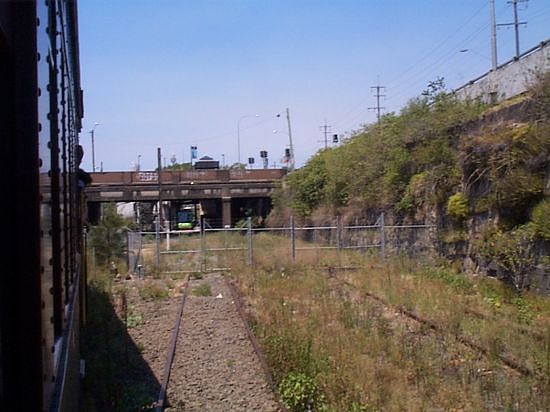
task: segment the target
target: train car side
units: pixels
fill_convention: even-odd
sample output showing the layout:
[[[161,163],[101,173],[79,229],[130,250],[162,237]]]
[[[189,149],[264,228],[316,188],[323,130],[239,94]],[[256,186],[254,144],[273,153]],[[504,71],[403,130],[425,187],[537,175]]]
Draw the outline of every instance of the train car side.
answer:
[[[2,210],[4,246],[0,250],[4,267],[0,272],[0,410],[71,411],[78,410],[78,399],[80,364],[79,346],[80,326],[85,317],[85,271],[82,214],[82,186],[87,181],[86,174],[78,168],[82,155],[78,140],[83,112],[79,73],[77,9],[75,0],[5,0],[0,3],[0,163],[3,186]]]

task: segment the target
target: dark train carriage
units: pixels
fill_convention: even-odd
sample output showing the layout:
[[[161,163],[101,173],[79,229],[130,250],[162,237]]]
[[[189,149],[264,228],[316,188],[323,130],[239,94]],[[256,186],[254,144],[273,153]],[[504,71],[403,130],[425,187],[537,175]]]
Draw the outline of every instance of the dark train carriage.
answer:
[[[80,326],[85,317],[83,234],[80,185],[86,182],[86,174],[78,168],[82,155],[78,141],[83,111],[79,75],[77,13],[75,0],[1,0],[0,6],[0,162],[2,181],[2,236],[0,282],[0,410],[56,410],[77,411],[80,366],[79,345]]]

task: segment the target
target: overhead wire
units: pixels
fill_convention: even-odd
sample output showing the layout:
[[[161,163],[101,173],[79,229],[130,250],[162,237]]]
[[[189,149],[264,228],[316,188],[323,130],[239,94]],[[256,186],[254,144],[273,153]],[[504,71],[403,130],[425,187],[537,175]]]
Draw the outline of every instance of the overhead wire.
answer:
[[[433,62],[431,62],[425,67],[415,74],[406,78],[407,81],[402,81],[396,84],[400,86],[405,83],[409,84],[410,87],[400,88],[401,91],[396,95],[393,95],[389,100],[395,96],[402,96],[406,91],[417,85],[416,85],[416,81],[421,77],[446,63],[446,59],[457,54],[459,49],[481,34],[483,30],[490,26],[490,23],[483,23],[473,32],[456,44],[450,50]],[[496,16],[500,16],[511,7],[509,4],[506,8],[501,10]]]
[[[387,84],[388,86],[395,83],[406,75],[412,70],[416,68],[420,62],[424,61],[449,41],[478,15],[488,5],[484,3],[481,7],[477,9],[473,14],[469,16],[467,20],[463,23],[441,42],[433,48],[405,70],[388,83]],[[361,106],[364,105],[371,96],[369,95],[360,100],[360,103],[350,110],[346,112],[346,114],[335,123],[339,125],[345,124],[349,125],[350,123],[348,119],[352,114],[362,109]],[[362,114],[353,116],[353,122]]]
[[[481,7],[474,12],[467,20],[467,21],[463,23],[440,43],[431,50],[425,55],[419,59],[414,63],[406,70],[398,75],[394,79],[387,83],[388,86],[394,83],[413,69],[417,67],[418,64],[426,60],[430,56],[437,50],[451,39],[461,30],[468,24],[476,17],[478,16],[481,11],[487,7],[487,5],[485,2]]]
[[[448,63],[448,59],[457,56],[460,46],[466,44],[476,38],[485,28],[490,27],[490,23],[485,23],[477,28],[474,32],[470,34],[459,42],[452,48],[434,61],[425,60],[443,45],[453,38],[461,30],[475,18],[487,5],[484,4],[449,36],[426,54],[413,65],[390,81],[386,83],[386,90],[394,88],[399,88],[399,92],[395,94],[391,94],[384,101],[394,101],[398,98],[408,94],[413,87],[418,87],[418,80],[430,72]],[[426,62],[426,66],[422,66],[417,72],[407,76],[412,70],[417,67],[422,62]],[[505,12],[512,6],[508,5],[498,12],[497,16],[501,16]],[[353,122],[364,115],[361,114],[354,117]],[[345,122],[348,128],[352,122]],[[405,84],[409,85],[405,87],[398,87]],[[338,124],[344,124],[341,120]],[[352,110],[349,113],[356,111]]]

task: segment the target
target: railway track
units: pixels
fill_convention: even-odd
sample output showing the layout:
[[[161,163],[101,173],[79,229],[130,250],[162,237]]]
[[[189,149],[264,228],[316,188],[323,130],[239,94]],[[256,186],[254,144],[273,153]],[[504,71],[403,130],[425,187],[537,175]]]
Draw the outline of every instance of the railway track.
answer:
[[[404,316],[427,327],[437,333],[444,333],[445,326],[441,325],[430,319],[428,319],[413,311],[399,305],[394,305],[382,297],[369,291],[359,289],[356,285],[345,280],[339,280],[340,284],[351,288],[361,293],[365,297],[373,300],[388,308],[395,310]],[[497,359],[503,364],[514,371],[523,376],[533,376],[535,372],[517,360],[503,354],[496,354]],[[488,356],[490,350],[482,345],[476,342],[471,337],[458,333],[454,335],[457,341],[484,356]],[[480,317],[484,315],[479,314]]]
[[[220,274],[213,273],[204,275],[203,279],[188,279],[184,287],[166,355],[166,361],[155,411],[198,411],[213,410],[236,411],[286,411],[274,395],[274,385],[262,353],[246,320],[242,303],[237,292],[226,277]]]

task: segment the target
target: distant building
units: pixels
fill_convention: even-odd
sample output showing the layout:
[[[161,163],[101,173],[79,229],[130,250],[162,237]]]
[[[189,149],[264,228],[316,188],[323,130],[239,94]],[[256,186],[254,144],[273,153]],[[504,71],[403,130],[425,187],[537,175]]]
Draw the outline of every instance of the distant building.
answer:
[[[208,156],[204,156],[194,163],[193,168],[196,169],[219,169],[219,162]]]

